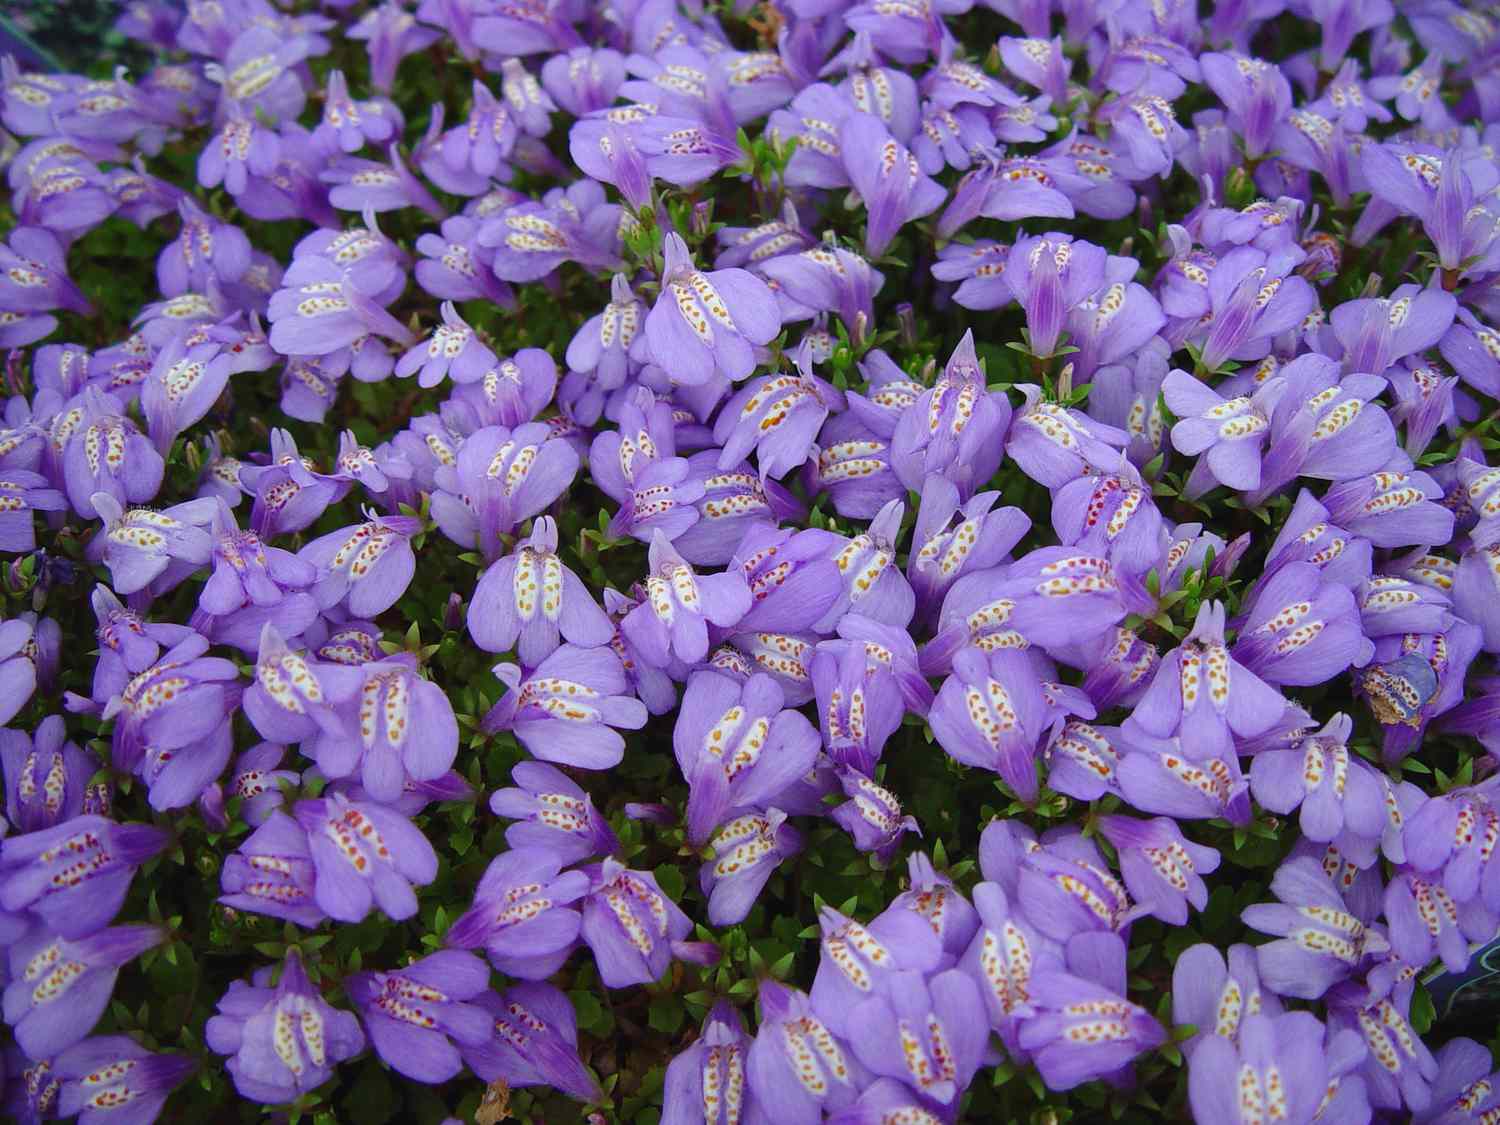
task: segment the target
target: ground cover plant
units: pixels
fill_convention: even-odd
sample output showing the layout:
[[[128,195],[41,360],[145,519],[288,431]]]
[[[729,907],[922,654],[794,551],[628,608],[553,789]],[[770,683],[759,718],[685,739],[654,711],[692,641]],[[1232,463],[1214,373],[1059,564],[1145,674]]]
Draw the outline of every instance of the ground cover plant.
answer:
[[[859,0],[141,1],[121,8],[104,50],[73,42],[44,7],[5,25],[18,54],[0,59],[0,345],[6,356],[0,455],[0,908],[4,1113],[21,1123],[542,1121],[914,1125],[961,1121],[1488,1122],[1500,1120],[1491,944],[1500,932],[1500,466],[1500,21],[1451,0]]]

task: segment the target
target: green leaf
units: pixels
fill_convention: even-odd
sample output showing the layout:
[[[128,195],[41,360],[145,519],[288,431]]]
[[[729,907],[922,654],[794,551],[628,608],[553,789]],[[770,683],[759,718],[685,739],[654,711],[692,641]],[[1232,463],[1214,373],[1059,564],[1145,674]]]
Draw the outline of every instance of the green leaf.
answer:
[[[1413,991],[1410,1007],[1410,1023],[1414,1031],[1419,1035],[1424,1035],[1431,1029],[1436,1017],[1435,1006],[1425,985],[1418,983]]]
[[[661,890],[674,900],[680,900],[685,890],[686,884],[685,878],[681,865],[669,863],[658,866],[652,871]]]
[[[648,1011],[648,1024],[652,1029],[668,1034],[674,1034],[682,1027],[685,1017],[684,1007],[680,999],[674,995],[666,995],[653,998]]]

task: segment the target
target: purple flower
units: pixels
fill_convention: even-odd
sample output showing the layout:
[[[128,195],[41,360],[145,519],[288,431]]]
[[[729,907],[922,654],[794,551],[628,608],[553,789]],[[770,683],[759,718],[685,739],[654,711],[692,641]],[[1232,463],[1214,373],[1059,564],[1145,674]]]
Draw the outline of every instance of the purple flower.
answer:
[[[1361,968],[1368,956],[1386,951],[1388,945],[1381,932],[1369,928],[1350,912],[1340,892],[1315,860],[1306,858],[1284,861],[1274,876],[1270,887],[1281,903],[1249,905],[1241,914],[1242,921],[1251,928],[1277,938],[1256,948],[1260,981],[1279,995],[1314,1000]]]
[[[866,531],[839,543],[833,557],[840,574],[840,595],[827,612],[812,628],[826,635],[846,613],[854,612],[881,623],[905,629],[915,611],[915,595],[909,583],[896,564],[896,544],[900,535],[904,504],[897,499],[885,505],[870,523]]]
[[[855,112],[839,124],[839,145],[851,183],[865,204],[867,215],[865,250],[869,257],[878,257],[886,250],[902,225],[932,213],[942,204],[946,191],[924,173],[917,160],[901,141],[893,137],[879,117],[867,112]]]
[[[410,516],[375,516],[364,523],[334,531],[307,544],[297,556],[318,568],[318,577],[311,590],[322,611],[340,605],[356,617],[373,618],[391,607],[405,592],[415,571],[415,558],[410,539],[422,530],[422,521]]]
[[[1323,502],[1332,521],[1382,548],[1440,545],[1448,543],[1453,534],[1453,514],[1441,505],[1442,489],[1432,477],[1422,471],[1403,472],[1390,469],[1335,484],[1324,494]]]
[[[1374,645],[1365,637],[1353,595],[1345,586],[1326,580],[1311,563],[1289,563],[1255,585],[1248,598],[1253,608],[1239,626],[1239,638],[1232,650],[1232,659],[1268,684],[1312,685],[1331,680],[1352,665],[1361,665],[1373,655]]]
[[[1088,471],[1111,472],[1119,466],[1121,449],[1130,442],[1125,432],[1091,419],[1087,415],[1042,398],[1042,388],[1031,383],[1018,386],[1026,402],[1012,416],[1003,451],[1032,479],[1050,488],[1059,488]]]
[[[1115,638],[1114,625],[1127,614],[1119,583],[1108,560],[1060,546],[1034,550],[1005,569],[976,572],[957,581],[944,600],[937,636],[922,650],[922,669],[928,674],[941,674],[951,667],[954,654],[966,644],[985,650],[1053,645],[1062,657],[1074,647]]]
[[[596,856],[613,854],[620,844],[608,823],[594,807],[591,796],[558,769],[544,763],[526,761],[512,767],[511,776],[517,787],[495,790],[490,799],[490,808],[496,815],[516,820],[506,831],[506,842],[514,849],[529,847],[547,849],[565,864]]]
[[[1125,999],[1125,945],[1114,933],[1083,934],[1069,944],[1069,968],[1054,967],[1033,974],[1030,984],[1030,999],[1036,1013],[1021,1023],[1017,1044],[1029,1054],[1049,1090],[1068,1091],[1081,1083],[1116,1073],[1139,1054],[1157,1048],[1166,1038],[1166,1031],[1146,1010]],[[1087,964],[1089,976],[1078,973]]]
[[[39,685],[46,687],[57,674],[60,655],[61,635],[59,625],[47,618],[38,619],[34,613],[28,612],[0,623],[0,723],[8,723],[25,705]]]
[[[48,479],[40,474],[21,468],[0,468],[0,554],[26,554],[36,549],[36,543],[33,512],[66,512],[68,504],[62,492],[50,486]]]
[[[22,226],[44,228],[56,233],[62,241],[70,243],[105,219],[118,206],[108,191],[108,180],[95,164],[70,145],[64,151],[50,155],[37,154],[37,158],[17,161],[16,168],[23,171],[15,190],[16,214]]]
[[[1495,595],[1500,589],[1500,541],[1466,551],[1460,560],[1453,582],[1452,593],[1455,609],[1464,617],[1480,627],[1483,633],[1483,647],[1488,652],[1500,651],[1500,609],[1495,602]]]
[[[1415,1119],[1424,1123],[1432,1122],[1441,1125],[1463,1125],[1470,1122],[1482,1122],[1485,1114],[1500,1107],[1500,1093],[1495,1090],[1492,1058],[1487,1048],[1470,1039],[1456,1037],[1436,1052],[1438,1072],[1432,1083],[1432,1103],[1427,1111]]]
[[[472,906],[454,922],[444,939],[449,946],[464,949],[483,947],[491,962],[500,972],[530,980],[542,980],[556,972],[577,946],[581,917],[575,905],[590,889],[589,879],[580,871],[561,872],[563,858],[542,847],[516,847],[491,861],[476,889]]]
[[[53,1075],[63,1083],[57,1102],[56,1114],[72,1118],[75,1114],[80,1125],[149,1125],[160,1113],[169,1093],[196,1069],[197,1063],[185,1055],[152,1053],[125,1035],[93,1037],[73,1046],[53,1060]]]
[[[540,281],[566,261],[576,261],[590,269],[618,269],[620,207],[605,202],[603,187],[591,179],[582,179],[566,189],[556,187],[540,200],[513,203],[481,226],[477,243],[491,254],[491,269],[504,282]]]
[[[140,400],[150,435],[159,453],[167,454],[176,438],[206,415],[223,393],[234,370],[235,354],[224,349],[221,341],[215,340],[189,346],[186,337],[174,337],[156,356],[141,387]]]
[[[757,1111],[757,1097],[747,1082],[746,1068],[750,1039],[745,1033],[738,1012],[726,1001],[717,1002],[706,1019],[700,1037],[674,1057],[667,1068],[663,1093],[662,1125],[734,1125]]]
[[[1458,376],[1470,386],[1492,396],[1500,389],[1500,360],[1495,353],[1500,347],[1500,334],[1487,327],[1466,309],[1460,308],[1455,322],[1440,342],[1440,351]]]
[[[48,335],[56,326],[56,320],[49,316],[36,315],[61,307],[85,316],[92,315],[93,308],[68,276],[65,247],[52,232],[42,227],[22,226],[13,229],[7,241],[0,245],[0,309],[12,314],[33,314],[19,321],[31,326],[24,339],[16,335],[15,325],[7,325],[8,347],[24,346]]]
[[[645,338],[641,333],[646,314],[645,305],[635,296],[624,274],[616,274],[612,280],[610,301],[601,312],[587,320],[570,341],[566,353],[569,374],[564,380],[563,397],[569,413],[583,424],[594,424],[603,410],[605,397],[623,387],[631,373],[637,369]]]
[[[339,727],[322,728],[311,751],[327,778],[346,778],[358,769],[361,783],[370,799],[389,804],[396,801],[409,781],[432,781],[442,777],[454,763],[460,734],[447,695],[438,685],[418,675],[414,655],[399,653],[379,662],[366,663],[358,669],[361,679],[357,697],[342,704]],[[358,729],[357,741],[347,733]]]
[[[157,773],[171,760],[203,766],[228,748],[230,720],[241,699],[237,670],[230,660],[204,656],[209,643],[199,635],[192,633],[151,666],[134,676],[103,703],[102,718],[115,718],[111,754],[116,768]],[[174,776],[184,767],[173,769]]]
[[[6,796],[5,814],[14,832],[25,833],[51,828],[78,815],[82,810],[84,790],[98,763],[71,741],[65,741],[66,733],[62,716],[50,715],[38,723],[33,736],[21,731],[0,729],[0,762],[4,769]]]
[[[880,863],[888,865],[906,832],[920,833],[916,818],[904,814],[899,800],[895,794],[858,771],[846,767],[837,771],[839,784],[848,800],[834,808],[828,815],[850,835],[857,850],[873,853]]]
[[[445,212],[422,183],[407,167],[400,154],[399,146],[393,143],[389,147],[390,164],[338,154],[321,171],[319,179],[332,186],[328,193],[329,203],[337,209],[364,213],[393,211],[416,207],[436,222],[445,217]]]
[[[1497,185],[1495,164],[1475,150],[1451,149],[1439,155],[1410,145],[1389,143],[1365,145],[1361,153],[1361,166],[1373,195],[1399,212],[1418,219],[1436,251],[1442,269],[1460,277],[1473,270],[1491,269],[1497,245],[1494,219],[1474,204]]]
[[[987,1047],[988,1029],[984,1006],[975,982],[965,973],[954,968],[926,977],[920,972],[902,969],[882,979],[879,987],[852,1008],[848,1038],[857,1058],[874,1073],[897,1079],[939,1105],[954,1104],[973,1076]]]
[[[463,1068],[460,1049],[481,1046],[490,1039],[494,1022],[488,1010],[473,1002],[489,992],[489,968],[474,954],[443,949],[396,971],[356,973],[345,980],[346,991],[360,1012],[373,1049],[393,1070],[417,1081],[434,1085],[455,1077]]]
[[[1466,905],[1478,898],[1491,914],[1500,906],[1500,863],[1492,862],[1493,848],[1488,842],[1500,829],[1500,810],[1493,799],[1494,785],[1487,784],[1476,787],[1454,790],[1442,796],[1425,800],[1406,820],[1402,835],[1407,863],[1413,869],[1440,880],[1455,902]]]
[[[1135,916],[1125,886],[1110,872],[1096,846],[1075,828],[1060,828],[1045,835],[1039,846],[1026,835],[1007,839],[1004,834],[987,829],[981,841],[982,870],[990,880],[1000,883],[1038,933],[1062,944],[1081,932],[1113,933],[1126,928]]]
[[[511,288],[496,278],[487,266],[488,255],[483,252],[477,242],[479,222],[468,216],[456,215],[442,221],[440,234],[429,231],[418,237],[414,246],[423,257],[416,262],[414,269],[417,282],[425,292],[442,299],[456,301],[486,298],[497,304],[513,307],[515,298]]]
[[[1293,561],[1307,561],[1318,567],[1328,578],[1356,590],[1370,577],[1372,552],[1368,540],[1354,536],[1332,523],[1327,509],[1308,492],[1303,489],[1268,552],[1265,574],[1269,574]]]
[[[338,152],[351,153],[359,151],[368,142],[380,146],[398,136],[403,122],[400,112],[389,102],[382,99],[356,101],[350,96],[343,72],[335,69],[328,73],[321,121],[313,134],[314,140],[330,153]]]
[[[546,983],[520,983],[498,995],[487,991],[474,998],[474,1005],[484,1010],[492,1019],[492,1033],[481,1045],[459,1043],[461,1056],[471,1069],[485,1082],[505,1081],[511,1088],[546,1085],[592,1104],[602,1099],[597,1083],[578,1055],[576,1019],[572,1003],[562,991]]]
[[[789,1125],[818,1125],[826,1111],[835,1112],[850,1105],[868,1078],[846,1041],[834,1035],[816,1014],[806,994],[765,979],[760,984],[761,1023],[748,1057],[749,1082],[765,1118]]]
[[[1034,800],[1038,792],[1035,766],[1038,744],[1047,717],[1041,683],[1026,652],[1000,649],[987,653],[966,648],[953,658],[953,671],[938,692],[929,718],[936,740],[955,761],[995,771],[1025,801]]]
[[[1346,1029],[1325,1034],[1324,1026],[1309,1012],[1293,1012],[1277,1014],[1247,1014],[1236,1037],[1208,1036],[1189,1052],[1189,1098],[1197,1120],[1245,1123],[1260,1119],[1299,1122],[1366,1119],[1369,1114],[1362,1085],[1350,1073],[1364,1056],[1364,1046],[1357,1034]]]
[[[75,403],[80,409],[80,415],[65,443],[62,456],[62,475],[69,500],[77,514],[89,520],[99,515],[91,497],[100,492],[107,492],[119,505],[147,503],[155,497],[162,481],[164,461],[146,436],[124,415],[121,401],[90,386]]]
[[[794,630],[812,620],[821,619],[839,596],[839,576],[833,558],[839,541],[832,533],[812,527],[793,532],[755,524],[745,534],[729,566],[742,574],[752,594],[751,608],[732,629],[738,633],[785,629]]]
[[[818,432],[830,412],[843,409],[843,395],[814,374],[809,350],[803,346],[795,356],[796,372],[764,376],[749,383],[721,408],[714,430],[715,440],[723,443],[717,463],[720,469],[733,469],[754,449],[762,477],[780,478],[806,462]]]
[[[12,1047],[5,1052],[4,1059],[9,1083],[4,1089],[5,1096],[4,1107],[13,1114],[20,1125],[40,1125],[43,1121],[55,1118],[62,1081],[52,1073],[52,1060],[31,1061],[17,1048]]]
[[[1186,145],[1187,133],[1178,122],[1171,102],[1157,94],[1143,92],[1129,95],[1104,103],[1098,116],[1111,127],[1111,138],[1116,150],[1115,164],[1122,178],[1134,181],[1171,173],[1175,154]]]
[[[1364,1004],[1364,989],[1360,989],[1361,1001],[1329,1005],[1329,1023],[1337,1032],[1353,1031],[1363,1039],[1367,1052],[1359,1061],[1355,1074],[1363,1079],[1369,1102],[1377,1108],[1398,1113],[1404,1107],[1419,1115],[1431,1105],[1431,1085],[1438,1075],[1438,1063],[1408,1021],[1410,989],[1407,1000],[1385,996]]]
[[[952,299],[962,307],[976,311],[1002,308],[1015,299],[1004,277],[1010,246],[988,239],[982,239],[969,243],[950,243],[938,250],[938,261],[932,265],[933,276],[941,281],[958,283]]]
[[[780,330],[781,318],[772,295],[763,282],[740,268],[703,272],[695,268],[685,242],[673,232],[665,237],[662,293],[646,318],[645,331],[653,359],[675,379],[688,385],[707,382],[716,370],[734,381],[751,374],[755,364],[752,346],[768,344]]]
[[[1190,1025],[1197,1028],[1195,1035],[1184,1043],[1190,1057],[1198,1044],[1209,1038],[1218,1037],[1232,1044],[1237,1042],[1245,1020],[1251,1017],[1280,1015],[1282,1008],[1274,994],[1262,990],[1256,966],[1254,947],[1242,944],[1230,945],[1226,956],[1213,946],[1203,942],[1180,952],[1174,965],[1172,978],[1173,1022],[1178,1025]]]
[[[623,633],[645,660],[657,667],[666,667],[672,658],[689,665],[701,662],[708,653],[708,622],[726,629],[736,624],[750,608],[751,593],[741,574],[731,571],[719,574],[696,575],[659,530],[654,533],[649,552],[650,573],[645,582],[646,599],[627,614],[621,624]]]
[[[1137,267],[1134,259],[1111,256],[1106,261],[1104,284],[1098,291],[1075,304],[1066,315],[1070,344],[1079,349],[1072,359],[1076,378],[1096,377],[1101,368],[1107,365],[1131,362],[1164,325],[1166,319],[1155,297],[1141,285],[1131,280]]]
[[[1452,295],[1436,288],[1420,289],[1413,284],[1396,287],[1388,298],[1370,298],[1345,302],[1332,310],[1330,320],[1334,332],[1344,350],[1344,370],[1383,375],[1393,363],[1412,355],[1424,352],[1440,340],[1453,322],[1458,306]]]
[[[1207,288],[1211,315],[1206,322],[1200,361],[1203,367],[1213,371],[1229,359],[1250,360],[1262,358],[1269,351],[1272,338],[1298,326],[1317,305],[1317,297],[1310,284],[1298,275],[1287,276],[1288,267],[1254,246],[1239,246],[1226,253],[1208,275]]]
[[[649,205],[651,177],[684,187],[697,185],[742,157],[720,88],[710,95],[718,104],[702,105],[695,116],[678,116],[664,98],[664,111],[630,123],[629,131],[616,128],[609,118],[629,111],[606,111],[605,122],[583,121],[572,132],[570,149],[578,166],[601,180],[615,183],[629,203],[638,209]],[[593,139],[606,161],[588,160],[588,143]],[[670,81],[677,77],[664,69],[661,75]],[[598,125],[606,125],[602,137]]]
[[[1106,254],[1101,248],[1056,232],[1018,240],[1007,257],[1004,279],[1026,315],[1029,346],[1034,354],[1043,357],[1053,354],[1069,312],[1102,287],[1105,281]]]
[[[1018,38],[1003,35],[997,44],[1002,65],[1008,73],[1048,95],[1058,104],[1065,102],[1068,95],[1068,76],[1072,61],[1064,55],[1062,38]]]
[[[807,248],[763,258],[753,252],[748,258],[777,294],[784,322],[800,320],[821,312],[837,313],[852,341],[860,343],[868,339],[874,325],[873,297],[884,287],[884,275],[875,269],[862,256],[826,241]],[[739,260],[727,252],[719,260]]]
[[[820,643],[809,666],[825,748],[834,764],[848,766],[867,774],[873,772],[884,745],[900,725],[907,709],[925,716],[932,702],[932,691],[920,671],[915,648],[906,631],[883,625],[857,614],[846,614],[839,622],[840,639]]]
[[[318,577],[314,565],[280,548],[266,546],[253,531],[240,531],[231,512],[220,501],[214,519],[213,569],[200,594],[194,624],[202,632],[216,641],[232,644],[251,654],[258,652],[263,626],[268,622],[284,636],[298,636],[317,616],[317,603],[308,591]]]
[[[221,118],[232,108],[253,115],[258,111],[274,122],[282,118],[292,120],[299,116],[305,102],[305,90],[294,68],[315,50],[313,41],[307,36],[281,32],[259,23],[234,33],[215,76],[222,88],[218,111]]]
[[[647,872],[628,870],[611,858],[582,869],[591,882],[583,903],[581,937],[593,952],[601,982],[608,988],[619,988],[655,982],[665,973],[676,946],[692,932],[692,923],[676,904],[662,892],[653,875]]]
[[[1047,768],[1047,784],[1055,790],[1081,800],[1094,801],[1109,793],[1118,793],[1117,772],[1120,756],[1111,737],[1096,727],[1071,718],[1053,733],[1043,755]]]
[[[625,78],[624,58],[617,51],[607,48],[592,48],[580,45],[550,56],[541,68],[541,85],[562,108],[578,117],[606,108],[615,100],[615,95]]]
[[[802,834],[786,822],[786,814],[779,809],[770,808],[763,812],[746,812],[721,825],[708,843],[711,853],[700,868],[700,887],[708,897],[708,917],[714,926],[736,925],[748,915],[759,894],[780,862],[802,850]]]
[[[203,1034],[210,1049],[228,1057],[225,1063],[241,1096],[270,1106],[294,1101],[331,1079],[335,1065],[363,1051],[366,1039],[355,1014],[330,1007],[309,980],[295,945],[287,950],[276,986],[271,986],[272,970],[268,967],[256,971],[251,983],[236,979],[217,1003],[218,1014],[208,1020]]]
[[[1397,873],[1385,889],[1383,908],[1393,953],[1409,965],[1425,965],[1439,957],[1450,972],[1463,973],[1469,964],[1471,942],[1482,943],[1490,939],[1495,930],[1496,915],[1472,908],[1461,911],[1445,887],[1410,871]]]
[[[390,919],[399,920],[415,915],[417,906],[412,884],[425,885],[436,877],[438,859],[426,837],[403,814],[371,802],[352,802],[336,793],[331,798],[299,801],[292,812],[307,835],[309,851],[316,871],[315,899],[320,909],[338,921],[359,922],[377,905]]]
[[[891,461],[903,485],[912,490],[922,490],[933,475],[941,475],[957,486],[961,500],[968,500],[996,472],[1003,452],[1000,439],[1011,422],[1011,406],[1003,393],[989,391],[978,361],[971,332],[965,332],[933,387],[921,394],[913,405],[902,412],[891,440]]]
[[[345,230],[320,229],[301,239],[293,249],[293,261],[283,278],[285,284],[294,285],[329,277],[328,266],[346,274],[354,289],[384,307],[400,296],[406,285],[407,255],[397,244],[381,232],[373,212],[365,213],[363,224]],[[303,355],[328,353],[298,352]]]
[[[779,795],[813,767],[820,747],[817,733],[803,715],[785,708],[782,687],[771,676],[757,672],[741,682],[711,668],[691,674],[672,736],[679,767],[691,788],[686,812],[689,841],[702,844],[726,819],[769,807]]]
[[[487,652],[506,652],[519,645],[518,654],[523,665],[534,667],[557,649],[561,637],[582,649],[608,644],[614,628],[583,582],[559,559],[556,522],[550,517],[538,517],[528,542],[488,568],[479,580],[468,611],[468,629],[476,644]]]
[[[1286,748],[1261,751],[1254,758],[1250,774],[1252,791],[1263,807],[1285,815],[1300,807],[1300,826],[1305,838],[1319,842],[1333,841],[1346,831],[1366,839],[1379,839],[1386,825],[1385,793],[1375,772],[1345,746],[1352,731],[1352,721],[1340,713],[1317,732]]]
[[[336,708],[356,697],[364,677],[355,669],[309,658],[308,653],[292,651],[273,624],[263,626],[257,656],[255,680],[242,697],[246,715],[264,738],[287,744],[310,741],[323,731],[337,738],[347,737],[349,733]]]
[[[422,51],[443,37],[441,31],[420,25],[411,12],[397,2],[387,2],[368,10],[349,29],[348,34],[351,39],[367,41],[372,85],[383,93],[390,93],[397,70],[402,58]]]
[[[231,771],[227,785],[229,796],[243,799],[238,814],[250,826],[259,828],[284,802],[283,785],[296,785],[301,777],[296,771],[277,768],[285,754],[286,747],[270,742],[261,742],[240,755]]]
[[[943,948],[926,920],[909,909],[888,909],[865,926],[826,905],[820,911],[821,942],[819,964],[810,995],[812,1003],[831,1031],[840,1036],[851,1035],[858,1003],[882,991],[896,973],[906,972],[921,975],[936,970],[943,961]]]
[[[672,546],[688,561],[699,566],[719,566],[730,562],[744,536],[753,528],[773,526],[783,521],[800,522],[806,518],[805,507],[787,488],[756,473],[748,463],[742,462],[726,471],[717,469],[717,451],[705,449],[687,458],[690,477],[701,481],[703,492],[695,501],[699,518],[683,531],[672,538]]]
[[[1383,755],[1386,762],[1393,764],[1417,748],[1426,725],[1461,702],[1467,670],[1481,649],[1482,637],[1479,628],[1468,622],[1444,617],[1433,629],[1378,637],[1372,662],[1360,675],[1356,690],[1365,696],[1376,719],[1384,728]],[[1392,627],[1403,615],[1398,611],[1388,611],[1385,623],[1372,624],[1366,598],[1365,631],[1374,637],[1379,626]],[[1409,592],[1398,587],[1380,592],[1399,595]],[[1419,606],[1418,613],[1435,608]]]
[[[165,932],[153,926],[121,926],[106,928],[71,940],[38,926],[9,947],[9,984],[4,993],[4,1019],[14,1030],[16,1041],[31,1059],[49,1058],[83,1039],[105,1011],[121,966],[164,940]]]
[[[625,741],[615,728],[638,729],[647,721],[646,707],[630,694],[621,660],[609,646],[584,649],[564,643],[527,675],[513,664],[498,664],[493,671],[510,690],[485,716],[481,728],[489,733],[510,729],[526,749],[540,759],[587,769],[608,769],[620,763]]]
[[[1443,718],[1443,729],[1475,737],[1492,756],[1500,752],[1500,680],[1493,676],[1478,676],[1474,682],[1471,700],[1461,704]]]
[[[977,984],[986,1008],[989,1025],[999,1032],[1007,1050],[1022,1058],[1016,1036],[1019,1026],[1035,1012],[1030,1001],[1031,982],[1036,971],[1051,964],[1058,957],[1049,942],[1039,936],[1000,883],[986,881],[975,886],[973,896],[980,926],[962,955],[961,966]]]
[[[413,343],[411,332],[355,284],[353,272],[325,258],[309,256],[297,261],[296,279],[283,278],[284,286],[271,296],[269,304],[270,344],[281,355],[324,356],[353,343],[361,337],[371,334],[392,339],[405,346]]]
[[[11,837],[0,844],[0,907],[7,911],[30,910],[63,938],[80,939],[105,928],[122,905],[136,869],[163,849],[168,841],[165,831],[145,824],[119,824],[102,816],[85,814],[31,833]]]
[[[443,533],[462,547],[480,550],[490,562],[500,556],[500,536],[510,534],[522,521],[540,513],[567,490],[578,470],[580,457],[570,442],[553,438],[546,423],[529,422],[511,429],[503,426],[487,426],[464,438],[454,461],[442,463],[435,473],[437,487],[432,496],[432,514]]]
[[[1270,417],[1287,384],[1280,378],[1269,379],[1251,396],[1226,399],[1187,372],[1174,369],[1167,374],[1160,387],[1168,407],[1178,419],[1171,431],[1173,448],[1189,456],[1200,457],[1190,477],[1187,495],[1198,496],[1216,483],[1241,491],[1255,490],[1261,483],[1262,448],[1268,437]]]
[[[166,246],[157,259],[157,278],[162,294],[167,297],[208,292],[214,284],[227,288],[240,281],[251,265],[252,248],[244,232],[205,213],[190,198],[184,198],[177,204],[182,224],[178,238]],[[275,144],[275,136],[257,128],[257,144]],[[208,145],[205,155],[221,149],[227,153],[230,143],[226,136],[219,146]],[[274,146],[264,167],[257,170],[263,173],[276,162]],[[243,143],[249,144],[250,126],[245,125]]]
[[[209,562],[213,544],[206,527],[217,513],[217,502],[198,498],[160,511],[143,508],[124,509],[109,492],[94,492],[89,502],[104,525],[88,545],[85,556],[108,567],[115,592],[126,596],[147,589],[152,596],[166,592]]]
[[[1200,60],[1204,80],[1228,110],[1228,124],[1243,141],[1246,155],[1252,159],[1266,154],[1275,127],[1292,109],[1292,92],[1287,79],[1274,63],[1242,55],[1207,53]]]
[[[1167,818],[1157,818],[1149,821],[1120,816],[1105,816],[1099,822],[1100,831],[1118,851],[1120,866],[1128,889],[1139,905],[1137,910],[1159,918],[1171,925],[1186,925],[1189,904],[1201,912],[1208,903],[1208,891],[1201,875],[1218,869],[1220,857],[1215,849],[1195,844],[1183,837],[1175,822]]]
[[[1286,705],[1280,694],[1232,656],[1223,641],[1224,611],[1221,603],[1203,602],[1193,628],[1181,646],[1164,657],[1155,678],[1133,711],[1130,723],[1149,735],[1165,738],[1179,731],[1191,731],[1196,757],[1217,756],[1230,752],[1235,738],[1248,739],[1267,732],[1280,717]]]
[[[225,907],[281,918],[308,929],[316,928],[327,916],[316,900],[317,875],[306,831],[286,813],[276,810],[235,851],[226,857],[221,874],[221,902]]]
[[[1056,490],[1051,520],[1061,542],[1105,556],[1124,583],[1128,593],[1134,595],[1148,572],[1161,562],[1165,525],[1148,486],[1135,467],[1122,452],[1113,471],[1082,476]]]
[[[446,375],[456,384],[466,384],[479,381],[499,363],[495,353],[481,342],[475,332],[459,315],[452,301],[444,301],[441,308],[444,323],[435,328],[431,337],[426,343],[416,345],[396,364],[395,375],[405,378],[420,370],[419,385],[423,387],[437,386]]]

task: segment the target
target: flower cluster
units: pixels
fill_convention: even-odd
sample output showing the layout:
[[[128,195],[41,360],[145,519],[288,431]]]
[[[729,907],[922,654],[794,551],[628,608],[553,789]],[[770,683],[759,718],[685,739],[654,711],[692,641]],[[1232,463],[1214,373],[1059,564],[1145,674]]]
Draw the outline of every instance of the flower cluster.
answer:
[[[0,261],[0,765],[0,980],[6,1041],[0,1101],[14,1120],[146,1125],[165,1111],[229,1120],[234,1099],[331,1120],[474,1113],[484,1095],[539,1121],[579,1111],[682,1125],[925,1123],[1136,1113],[1219,1122],[1495,1121],[1500,1103],[1487,1047],[1436,1021],[1432,996],[1500,932],[1500,401],[1500,21],[1450,0],[1314,0],[1198,6],[1185,0],[779,0],[714,6],[671,0],[136,1],[116,25],[148,65],[98,79],[0,59],[0,153],[9,191]]]

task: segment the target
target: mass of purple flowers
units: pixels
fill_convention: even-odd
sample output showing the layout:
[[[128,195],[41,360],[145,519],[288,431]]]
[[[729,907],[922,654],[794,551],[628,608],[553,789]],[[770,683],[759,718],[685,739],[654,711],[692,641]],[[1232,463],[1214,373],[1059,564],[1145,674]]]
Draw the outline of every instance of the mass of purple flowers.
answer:
[[[0,58],[0,333],[5,397],[0,428],[0,956],[2,1113],[15,1122],[288,1121],[584,1120],[696,1125],[944,1125],[966,1121],[1195,1120],[1206,1125],[1500,1121],[1499,1026],[1439,1020],[1434,996],[1500,934],[1500,330],[1500,13],[1447,0],[134,0],[116,25],[146,65],[88,77]]]

